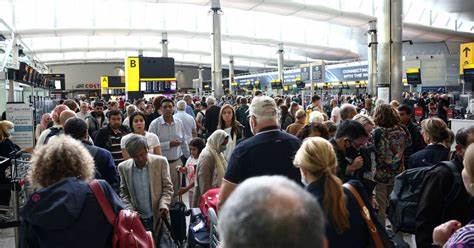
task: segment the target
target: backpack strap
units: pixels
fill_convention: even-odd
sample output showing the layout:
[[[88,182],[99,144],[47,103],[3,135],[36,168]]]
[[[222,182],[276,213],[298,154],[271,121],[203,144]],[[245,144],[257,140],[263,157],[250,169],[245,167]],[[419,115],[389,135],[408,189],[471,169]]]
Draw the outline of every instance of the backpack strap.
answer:
[[[380,235],[375,224],[372,220],[369,210],[355,187],[348,183],[344,183],[343,187],[349,190],[356,200],[360,208],[360,213],[367,225],[369,233],[371,236],[374,243],[374,247],[377,248],[383,248],[384,246]]]
[[[439,165],[446,167],[450,170],[453,175],[453,184],[451,189],[449,193],[446,197],[444,201],[444,208],[443,208],[446,212],[446,209],[455,199],[458,195],[463,186],[462,179],[461,175],[456,165],[451,161],[444,161],[439,163],[441,164]],[[445,213],[443,213],[444,217]]]
[[[106,197],[98,180],[94,180],[89,183],[89,186],[94,194],[104,214],[108,220],[111,225],[114,225],[115,223],[116,216],[111,206],[109,201]]]

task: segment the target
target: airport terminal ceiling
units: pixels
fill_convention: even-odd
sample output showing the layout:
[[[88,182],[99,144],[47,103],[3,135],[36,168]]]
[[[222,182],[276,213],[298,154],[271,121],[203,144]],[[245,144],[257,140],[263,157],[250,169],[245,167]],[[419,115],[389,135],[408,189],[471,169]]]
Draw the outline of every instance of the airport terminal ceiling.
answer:
[[[143,56],[161,56],[161,37],[163,32],[167,32],[169,44],[169,56],[175,58],[178,64],[210,64],[212,59],[212,45],[210,37],[212,26],[209,0],[127,1],[103,1],[85,0],[79,1],[57,0],[26,0],[12,1],[0,0],[0,18],[6,23],[0,26],[0,30],[8,40],[11,33],[6,26],[10,27],[35,58],[46,65],[70,63],[105,62],[123,61],[124,57],[138,55],[138,50],[143,49]],[[316,60],[355,60],[359,58],[361,44],[365,44],[367,40],[366,33],[368,21],[374,19],[379,9],[375,0],[222,0],[222,46],[223,64],[227,64],[230,56],[234,57],[236,68],[276,68],[278,44],[283,42],[285,53],[285,66],[291,66]],[[474,40],[474,2],[470,0],[404,0],[404,38],[416,42],[465,41]]]

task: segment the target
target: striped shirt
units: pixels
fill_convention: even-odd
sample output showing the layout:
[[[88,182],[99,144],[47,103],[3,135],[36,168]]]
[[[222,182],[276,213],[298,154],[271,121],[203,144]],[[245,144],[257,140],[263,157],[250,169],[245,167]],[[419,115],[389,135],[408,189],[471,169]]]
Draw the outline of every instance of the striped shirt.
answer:
[[[124,161],[121,148],[121,141],[122,137],[126,135],[126,133],[119,131],[116,134],[115,132],[111,130],[110,141],[111,141],[110,150],[109,150],[112,155],[113,158],[116,166],[118,166],[118,164]]]
[[[444,246],[446,248],[467,248],[474,247],[474,221],[471,221],[469,224],[456,231],[447,242]]]

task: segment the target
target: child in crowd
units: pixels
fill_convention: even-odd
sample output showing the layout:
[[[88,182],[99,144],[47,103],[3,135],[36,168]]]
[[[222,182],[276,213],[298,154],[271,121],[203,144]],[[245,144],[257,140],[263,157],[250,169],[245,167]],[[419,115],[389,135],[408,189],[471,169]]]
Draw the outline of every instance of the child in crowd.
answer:
[[[189,191],[188,197],[190,203],[192,202],[194,190],[194,184],[196,176],[195,174],[197,163],[198,165],[198,159],[201,152],[204,148],[206,144],[205,140],[201,138],[195,138],[190,141],[189,146],[190,154],[191,154],[186,162],[185,166],[181,167],[180,170],[181,173],[186,175],[186,187],[181,188],[178,192],[178,195],[182,195]]]

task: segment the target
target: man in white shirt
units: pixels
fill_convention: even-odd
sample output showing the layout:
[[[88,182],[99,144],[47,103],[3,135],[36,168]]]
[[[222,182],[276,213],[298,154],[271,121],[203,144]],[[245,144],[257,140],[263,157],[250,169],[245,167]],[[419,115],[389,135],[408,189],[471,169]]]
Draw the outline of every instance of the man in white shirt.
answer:
[[[184,157],[189,157],[190,153],[188,146],[186,143],[183,124],[179,119],[173,117],[173,112],[174,102],[171,100],[166,98],[162,100],[161,109],[163,115],[151,122],[149,129],[149,132],[155,133],[160,139],[162,155],[167,158],[170,169],[170,173],[174,192],[178,192],[180,185],[177,168],[184,166],[183,165],[181,158],[184,154]],[[176,201],[178,197],[174,196],[172,202]]]
[[[89,104],[86,102],[81,102],[80,105],[80,112],[77,113],[77,117],[83,120],[85,120],[85,119],[89,114],[90,113],[89,108]]]
[[[179,119],[183,123],[185,139],[186,140],[186,144],[189,144],[190,141],[197,136],[196,123],[193,117],[189,115],[189,114],[185,112],[186,107],[186,103],[183,99],[177,103],[177,113],[174,114],[174,118]]]

